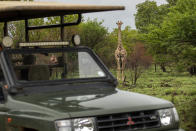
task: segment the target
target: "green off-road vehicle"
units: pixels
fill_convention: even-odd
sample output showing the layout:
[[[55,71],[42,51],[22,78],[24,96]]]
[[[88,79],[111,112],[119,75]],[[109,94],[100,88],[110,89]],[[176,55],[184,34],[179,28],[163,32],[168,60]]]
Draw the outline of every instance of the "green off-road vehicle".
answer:
[[[81,14],[86,13],[103,11],[122,10],[125,8],[121,6],[103,6],[81,5],[69,5],[58,3],[18,2],[0,2],[0,20],[4,25],[4,36],[2,39],[0,49],[0,94],[0,131],[133,131],[137,130],[146,131],[184,131],[179,128],[179,120],[178,115],[174,106],[171,102],[142,94],[128,92],[117,89],[117,81],[98,57],[94,53],[91,49],[79,45],[80,43],[80,38],[77,34],[68,40],[64,40],[64,26],[78,25],[81,21]],[[59,28],[60,36],[60,41],[56,42],[52,41],[48,42],[32,42],[29,36],[29,31],[47,28]],[[20,43],[15,43],[13,48],[12,34],[10,30],[15,28],[14,24],[7,22],[17,21],[24,20],[24,35],[25,40]],[[30,26],[29,20],[37,18],[44,18],[46,22],[48,17],[55,17],[59,17],[59,23],[51,25]],[[77,15],[77,20],[74,22],[67,22],[65,15]]]

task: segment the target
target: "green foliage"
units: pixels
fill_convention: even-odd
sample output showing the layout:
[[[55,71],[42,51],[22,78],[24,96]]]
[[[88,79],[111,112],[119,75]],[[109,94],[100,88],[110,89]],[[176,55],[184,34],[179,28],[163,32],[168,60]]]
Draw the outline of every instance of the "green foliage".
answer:
[[[137,14],[135,14],[135,18],[136,26],[139,31],[143,33],[147,33],[148,31],[148,29],[147,29],[149,25],[154,25],[159,26],[161,21],[162,21],[163,17],[162,19],[163,14],[167,13],[168,11],[166,7],[168,6],[163,5],[159,7],[157,5],[155,1],[152,1],[146,0],[144,3],[138,4],[136,8],[137,8]]]
[[[90,19],[85,22],[82,22],[79,26],[79,27],[78,31],[81,37],[81,44],[89,47],[95,51],[102,59],[107,66],[113,66],[115,62],[114,57],[114,53],[115,45],[113,42],[115,41],[109,34],[107,29],[102,25],[103,21],[100,22],[96,20],[98,19],[90,20]],[[111,51],[112,53],[110,53]]]
[[[49,29],[35,30],[29,31],[29,35],[30,41],[59,41],[60,39],[60,29],[58,28],[53,28]],[[18,22],[13,21],[15,22],[10,22],[8,23],[9,35],[14,39],[15,47],[18,45],[15,45],[19,42],[25,41],[25,22],[23,21],[16,21]],[[45,18],[29,19],[29,26],[37,26],[46,25],[59,24],[60,22],[60,17],[49,17]],[[64,34],[65,32],[65,41],[70,41],[73,34],[76,34],[77,31],[75,26],[71,27],[65,27]],[[78,16],[76,15],[69,15],[65,17],[64,20],[66,23],[75,21],[76,20]],[[1,31],[0,34],[1,35],[2,35]],[[2,30],[1,30],[2,32],[4,31]]]
[[[100,43],[104,41],[108,32],[106,28],[103,26],[102,25],[103,22],[98,22],[97,19],[93,19],[95,20],[90,21],[92,20],[87,20],[87,22],[81,23],[79,27],[79,31],[81,38],[81,44],[84,45],[85,45],[93,49],[95,49],[95,46]]]
[[[128,26],[126,26],[124,30],[121,31],[122,37],[122,39],[123,45],[129,55],[132,52],[133,48],[133,47],[137,41],[138,42],[141,41],[141,37],[137,30],[132,29]],[[109,35],[111,39],[112,42],[115,43],[115,44],[117,48],[118,34],[118,30],[116,27]]]
[[[190,77],[186,72],[178,73],[179,72],[167,73],[168,72],[163,73],[160,69],[157,69],[157,72],[154,72],[153,68],[151,68],[144,73],[138,81],[136,86],[132,86],[128,84],[126,85],[119,85],[118,88],[129,91],[145,94],[165,99],[173,102],[178,111],[179,117],[180,115],[181,128],[182,128],[188,131],[194,131],[196,128],[195,122],[196,122],[195,117],[196,119],[196,87],[195,89],[196,81],[196,77]],[[129,75],[130,74],[129,70],[124,73],[128,76],[126,81],[131,82]],[[115,75],[115,71],[112,71],[114,75]]]
[[[135,20],[136,20],[136,26],[140,33],[141,33],[142,39],[146,44],[146,46],[151,54],[152,54],[154,58],[154,62],[162,66],[164,72],[166,70],[165,66],[169,64],[170,64],[171,59],[167,59],[170,58],[171,58],[168,54],[167,50],[165,49],[166,47],[164,46],[162,41],[161,38],[165,36],[160,35],[159,31],[163,31],[159,28],[163,20],[165,15],[169,12],[169,7],[168,5],[164,5],[158,6],[157,5],[155,1],[151,1],[147,0],[145,2],[138,5],[137,6],[137,12]]]
[[[176,5],[176,4],[178,0],[166,0],[169,4],[169,5],[173,6]]]
[[[162,24],[160,29],[163,31],[159,32],[162,36],[164,35],[163,39],[162,40],[164,43],[164,45],[169,53],[170,54],[176,57],[179,62],[182,62],[188,66],[192,66],[191,65],[196,63],[196,58],[195,60],[196,53],[195,49],[196,45],[195,46],[196,40],[195,36],[196,32],[196,12],[195,14],[196,8],[196,0],[179,0],[176,5],[177,6],[172,7],[170,12],[167,16]]]
[[[103,60],[104,64],[105,64],[109,67],[115,67],[116,65],[115,57],[114,54],[116,47],[117,46],[116,41],[111,35],[107,35],[104,41],[103,41],[97,45],[95,46],[95,50],[99,57]]]
[[[158,20],[157,23],[153,21],[149,24],[149,23],[144,26],[145,30],[147,31],[143,33],[143,39],[147,45],[148,49],[150,52],[154,57],[155,63],[167,65],[166,66],[177,64],[176,65],[184,66],[187,69],[192,68],[195,64],[196,66],[196,50],[195,52],[196,44],[196,12],[196,0],[168,0],[169,4],[170,5],[166,5],[160,6],[158,8],[159,12],[163,12],[164,13],[159,13],[159,15],[162,21]],[[148,1],[142,4],[147,6]],[[145,13],[137,11],[139,15],[140,13],[145,14]],[[140,19],[148,19],[144,17],[145,18],[141,18],[137,21],[140,21]],[[157,15],[152,18],[157,19]],[[151,12],[151,17],[154,13]],[[150,7],[145,7],[148,8]]]
[[[4,24],[0,23],[0,41],[2,41],[3,31],[3,25]]]
[[[137,30],[135,30],[131,29],[128,25],[123,31],[122,29],[122,36],[123,44],[125,48],[126,49],[128,54],[129,54],[133,51],[133,47],[135,44],[135,43],[139,42],[141,38],[140,39],[140,35]]]
[[[104,62],[107,66],[111,67],[115,67],[116,65],[115,56],[114,58],[114,53],[117,47],[118,42],[118,29],[114,29],[113,32],[109,33],[107,29],[102,25],[103,21],[102,22],[98,22],[95,18],[94,20],[89,20],[80,24],[79,27],[79,33],[81,37],[81,44],[84,45],[85,45],[93,49]],[[129,54],[131,53],[133,45],[138,41],[140,40],[140,36],[138,32],[135,30],[134,30],[127,26],[123,31],[122,29],[122,41],[124,46],[128,53]]]
[[[14,43],[14,47],[17,47],[18,42],[24,41],[25,37],[25,32],[24,28],[25,26],[25,22],[23,21],[19,21],[15,22],[10,22],[8,23],[9,37],[10,35],[13,39],[15,44]]]
[[[34,30],[30,31],[30,35],[29,38],[30,36],[30,41],[56,41],[60,40],[60,29],[58,28],[53,28],[51,29],[46,29],[38,30]],[[60,22],[60,17],[49,17],[45,18],[32,19],[29,21],[29,25],[32,26],[39,26],[44,25],[59,24]]]

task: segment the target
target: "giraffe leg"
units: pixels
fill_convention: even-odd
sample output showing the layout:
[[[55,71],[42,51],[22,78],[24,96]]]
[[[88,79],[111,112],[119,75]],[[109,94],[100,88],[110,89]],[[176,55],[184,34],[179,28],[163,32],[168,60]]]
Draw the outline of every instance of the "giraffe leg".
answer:
[[[123,82],[124,80],[124,69],[122,67],[121,78]]]
[[[122,59],[121,59],[120,72],[120,79],[122,82],[122,74],[123,70],[122,66],[123,62],[122,64]]]
[[[119,54],[118,50],[115,51],[115,56],[117,64],[117,80],[120,80],[120,59],[118,54]]]
[[[119,82],[121,79],[121,74],[122,70],[121,65],[121,59],[119,59],[118,66],[118,78]]]
[[[124,57],[122,60],[122,75],[121,78],[123,82],[125,78],[124,72],[126,63],[126,59]]]
[[[117,80],[118,80],[122,79],[119,77],[121,77],[120,73],[121,75],[121,71],[120,64],[121,63],[117,62]]]

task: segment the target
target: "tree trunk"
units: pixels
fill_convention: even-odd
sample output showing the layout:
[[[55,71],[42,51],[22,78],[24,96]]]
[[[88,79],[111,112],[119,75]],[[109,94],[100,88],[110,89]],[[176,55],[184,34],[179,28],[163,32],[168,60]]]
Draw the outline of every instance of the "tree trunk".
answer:
[[[163,72],[166,72],[166,69],[164,64],[161,64],[160,66]]]
[[[154,67],[156,73],[157,70],[157,66],[155,62]]]
[[[137,72],[138,74],[137,70],[137,66],[135,66],[134,77],[134,83],[132,84],[136,85],[137,81]]]
[[[195,66],[191,66],[188,70],[191,75],[196,75],[196,66],[194,65]]]

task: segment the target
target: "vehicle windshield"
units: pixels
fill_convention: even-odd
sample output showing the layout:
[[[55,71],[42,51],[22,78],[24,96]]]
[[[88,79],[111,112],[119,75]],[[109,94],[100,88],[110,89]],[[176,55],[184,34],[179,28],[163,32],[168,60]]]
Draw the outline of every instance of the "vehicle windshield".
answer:
[[[71,51],[67,52],[58,51],[54,52],[49,52],[51,53],[45,52],[26,52],[22,54],[20,53],[9,53],[9,56],[13,65],[13,68],[17,78],[20,81],[34,81],[55,80],[69,79],[88,78],[98,78],[105,77],[105,73],[89,53],[84,51]]]

